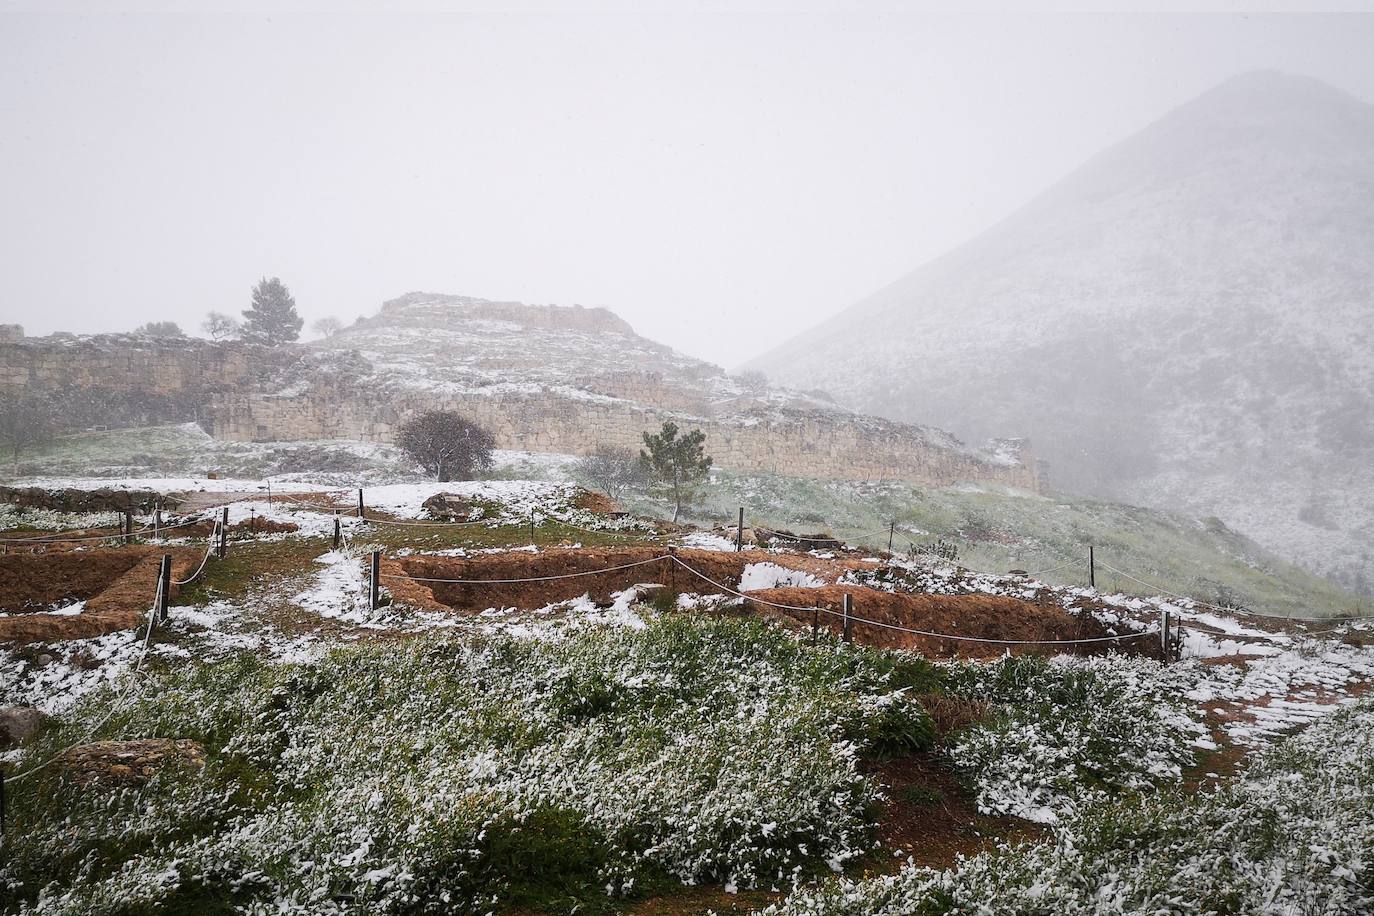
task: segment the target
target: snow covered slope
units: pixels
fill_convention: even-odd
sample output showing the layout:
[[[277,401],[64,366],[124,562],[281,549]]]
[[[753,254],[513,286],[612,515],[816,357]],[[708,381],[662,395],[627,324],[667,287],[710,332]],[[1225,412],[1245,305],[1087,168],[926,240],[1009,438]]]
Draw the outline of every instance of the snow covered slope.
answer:
[[[1096,157],[1001,224],[750,364],[779,382],[820,385],[854,408],[900,418],[919,417],[963,435],[1028,435],[1061,487],[1218,515],[1270,546],[1359,589],[1374,590],[1374,404],[1374,108],[1316,80],[1267,72],[1235,77]],[[866,359],[838,361],[836,355],[856,351]]]

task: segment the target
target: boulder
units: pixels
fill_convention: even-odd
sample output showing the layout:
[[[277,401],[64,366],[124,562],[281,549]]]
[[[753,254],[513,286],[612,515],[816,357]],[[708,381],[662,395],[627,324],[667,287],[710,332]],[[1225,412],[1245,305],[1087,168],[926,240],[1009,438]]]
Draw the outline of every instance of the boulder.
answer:
[[[16,705],[0,707],[0,750],[5,750],[19,746],[32,737],[49,717],[37,709],[29,706]]]
[[[422,507],[431,518],[447,521],[459,520],[464,521],[474,518],[474,505],[465,498],[452,493],[438,493],[423,502]]]

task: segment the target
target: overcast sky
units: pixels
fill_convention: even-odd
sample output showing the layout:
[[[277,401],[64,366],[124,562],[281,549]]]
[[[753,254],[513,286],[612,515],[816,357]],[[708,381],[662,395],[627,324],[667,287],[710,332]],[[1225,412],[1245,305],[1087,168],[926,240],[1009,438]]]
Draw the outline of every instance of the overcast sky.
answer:
[[[228,16],[0,13],[0,320],[24,324],[28,333],[125,330],[151,319],[171,319],[196,330],[208,309],[238,313],[258,277],[277,274],[290,286],[307,321],[330,314],[349,320],[410,289],[612,308],[645,335],[730,367],[841,309],[996,221],[1096,152],[1234,73],[1271,67],[1320,77],[1368,101],[1374,100],[1374,15],[906,15],[850,5],[844,12],[672,13],[665,3],[657,11],[389,16],[240,13]]]

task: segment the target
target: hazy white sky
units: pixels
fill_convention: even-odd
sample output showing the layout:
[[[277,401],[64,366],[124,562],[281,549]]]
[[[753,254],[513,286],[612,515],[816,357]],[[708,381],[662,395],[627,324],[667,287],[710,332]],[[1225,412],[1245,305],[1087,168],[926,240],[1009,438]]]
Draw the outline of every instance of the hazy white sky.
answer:
[[[348,320],[409,289],[612,308],[648,336],[730,367],[815,323],[990,225],[1092,154],[1236,72],[1271,67],[1320,77],[1370,102],[1374,93],[1374,15],[990,15],[906,14],[854,7],[827,12],[675,13],[665,3],[652,12],[582,11],[432,15],[245,13],[229,15],[0,14],[0,320],[24,323],[27,332],[122,330],[152,319],[173,319],[194,330],[209,309],[238,313],[260,275],[280,275],[309,320],[331,314]]]

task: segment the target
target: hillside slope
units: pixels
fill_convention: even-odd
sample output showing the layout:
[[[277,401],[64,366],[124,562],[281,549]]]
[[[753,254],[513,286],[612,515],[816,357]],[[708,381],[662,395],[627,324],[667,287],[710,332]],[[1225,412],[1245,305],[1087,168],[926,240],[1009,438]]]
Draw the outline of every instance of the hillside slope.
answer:
[[[993,229],[750,364],[784,385],[806,379],[859,410],[927,420],[972,438],[991,430],[1030,437],[1058,486],[1218,515],[1266,544],[1356,588],[1374,589],[1366,571],[1374,544],[1374,325],[1374,108],[1315,80],[1258,72],[1230,80],[1101,154]]]

